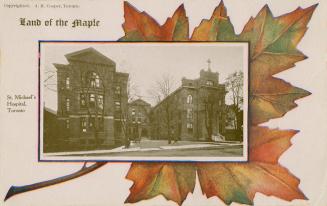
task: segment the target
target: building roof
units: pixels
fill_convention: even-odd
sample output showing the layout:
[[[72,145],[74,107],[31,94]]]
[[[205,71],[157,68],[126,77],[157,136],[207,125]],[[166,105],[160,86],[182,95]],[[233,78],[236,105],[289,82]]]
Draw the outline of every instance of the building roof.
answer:
[[[179,87],[171,93],[166,97],[156,104],[153,108],[154,110],[156,108],[164,102],[168,100],[166,99],[168,99],[174,95],[178,92],[181,91],[182,88],[188,88],[188,87],[181,86]],[[194,88],[195,87],[191,87],[189,88]]]
[[[57,115],[57,112],[49,108],[45,107],[44,106],[44,111],[48,112],[54,115]]]
[[[150,106],[152,105],[146,102],[146,101],[140,98],[138,99],[137,99],[129,103],[131,105],[139,105]]]
[[[70,53],[65,55],[68,61],[71,60],[76,60],[85,62],[90,63],[95,63],[108,65],[113,66],[115,66],[115,62],[101,53],[95,49],[91,47],[85,49]]]

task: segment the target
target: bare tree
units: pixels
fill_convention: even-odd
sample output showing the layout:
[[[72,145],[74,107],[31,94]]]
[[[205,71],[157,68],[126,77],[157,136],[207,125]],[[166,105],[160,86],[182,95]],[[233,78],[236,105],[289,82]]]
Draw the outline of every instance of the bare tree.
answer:
[[[120,120],[122,128],[122,131],[125,138],[124,141],[125,148],[128,148],[130,145],[130,138],[131,140],[130,134],[131,118],[128,105],[126,107],[122,107],[121,110],[120,116]],[[138,87],[137,85],[133,83],[130,77],[128,77],[127,84],[127,103],[129,103],[135,99],[138,96],[139,92]]]
[[[45,77],[43,81],[43,85],[45,90],[53,92],[57,92],[57,82],[56,78],[57,74],[56,70],[50,67],[51,68],[47,67],[46,68],[44,72]]]
[[[231,108],[235,115],[236,119],[234,119],[234,124],[235,130],[240,131],[241,131],[242,117],[243,95],[243,72],[241,71],[236,71],[228,76],[226,82],[226,86],[227,90],[229,93],[229,97],[232,102]]]
[[[172,138],[171,130],[172,124],[171,126],[172,115],[171,113],[173,105],[173,100],[170,95],[174,90],[176,87],[176,82],[173,76],[167,73],[160,76],[162,77],[158,79],[153,86],[153,89],[152,89],[148,91],[150,95],[154,98],[157,103],[159,103],[163,104],[164,112],[163,110],[162,118],[165,123],[166,129],[167,130],[168,142],[170,145]]]
[[[215,88],[208,88],[204,90],[200,92],[200,94],[204,108],[204,115],[205,125],[207,132],[207,140],[210,141],[212,140],[213,131],[214,117],[218,115],[216,114],[218,111],[217,104],[218,98],[219,100],[218,94]]]

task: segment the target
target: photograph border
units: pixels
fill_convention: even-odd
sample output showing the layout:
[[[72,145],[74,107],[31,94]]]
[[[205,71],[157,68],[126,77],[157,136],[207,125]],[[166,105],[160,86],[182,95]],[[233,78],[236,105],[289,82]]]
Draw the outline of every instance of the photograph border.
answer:
[[[144,162],[156,162],[187,163],[249,163],[249,159],[250,131],[250,127],[249,123],[251,119],[251,113],[249,104],[250,102],[250,80],[251,82],[250,73],[251,72],[250,65],[250,41],[122,41],[100,40],[38,40],[38,105],[38,141],[37,152],[38,162],[114,162],[121,163]],[[93,44],[108,43],[120,43],[124,44],[129,43],[152,43],[175,44],[173,43],[181,44],[186,43],[186,44],[209,43],[231,43],[229,44],[238,43],[242,43],[247,44],[248,55],[247,60],[247,98],[247,136],[247,146],[242,148],[247,148],[246,156],[246,160],[207,160],[209,161],[201,160],[145,160],[121,160],[117,159],[113,160],[89,159],[83,159],[85,160],[77,159],[56,160],[46,159],[41,159],[41,96],[41,43],[62,43],[73,44],[78,43],[82,44],[95,43]],[[141,158],[143,157],[139,156]]]

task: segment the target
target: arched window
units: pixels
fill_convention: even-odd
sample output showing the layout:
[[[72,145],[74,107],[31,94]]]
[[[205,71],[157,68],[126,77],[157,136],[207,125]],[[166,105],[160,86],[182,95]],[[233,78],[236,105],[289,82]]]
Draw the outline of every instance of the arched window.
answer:
[[[188,95],[187,98],[187,104],[192,104],[193,103],[193,99],[192,95]]]

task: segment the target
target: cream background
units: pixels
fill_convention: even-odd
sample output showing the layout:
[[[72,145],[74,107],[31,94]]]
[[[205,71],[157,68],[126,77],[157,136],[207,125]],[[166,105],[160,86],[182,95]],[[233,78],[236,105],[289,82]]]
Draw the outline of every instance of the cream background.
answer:
[[[20,114],[10,114],[5,112],[5,98],[7,94],[37,94],[37,40],[59,39],[72,40],[115,40],[124,35],[121,26],[124,20],[123,15],[122,1],[114,0],[80,0],[81,8],[77,10],[69,9],[65,10],[51,9],[36,10],[30,9],[3,9],[1,4],[1,77],[0,172],[0,199],[3,199],[7,191],[11,185],[24,185],[68,174],[81,168],[82,163],[37,163],[37,102],[31,102],[26,113]],[[301,201],[297,200],[290,203],[274,197],[268,197],[258,193],[255,198],[255,205],[267,206],[284,205],[300,206],[298,205],[323,206],[327,205],[327,163],[327,128],[325,124],[327,120],[327,89],[326,51],[326,28],[327,6],[325,1],[311,0],[294,0],[290,1],[278,0],[224,0],[229,15],[238,34],[251,16],[255,16],[267,2],[275,16],[295,10],[298,6],[307,7],[318,2],[320,3],[309,25],[309,29],[298,47],[310,58],[297,64],[295,69],[291,69],[282,73],[277,76],[311,92],[312,96],[296,101],[300,106],[286,114],[282,119],[272,120],[265,124],[271,128],[292,129],[302,130],[292,139],[293,145],[280,159],[280,163],[285,166],[296,176],[301,180],[300,188],[308,197],[310,201]],[[106,166],[90,174],[72,181],[43,189],[19,195],[0,205],[16,206],[35,205],[61,205],[65,206],[86,205],[122,205],[129,192],[132,182],[124,179],[130,164],[114,163]],[[190,23],[190,32],[205,18],[210,18],[213,10],[218,4],[219,0],[155,0],[130,0],[130,2],[140,10],[145,10],[161,24],[171,15],[183,1]],[[98,18],[101,22],[101,27],[93,29],[47,28],[24,28],[18,25],[18,17],[43,18]],[[198,181],[194,194],[189,194],[183,205],[224,205],[217,197],[207,199],[202,195]],[[177,205],[170,201],[168,202],[160,196],[153,199],[140,202],[134,205]],[[4,2],[46,2],[42,0],[7,0]],[[63,0],[56,2],[66,2]]]

